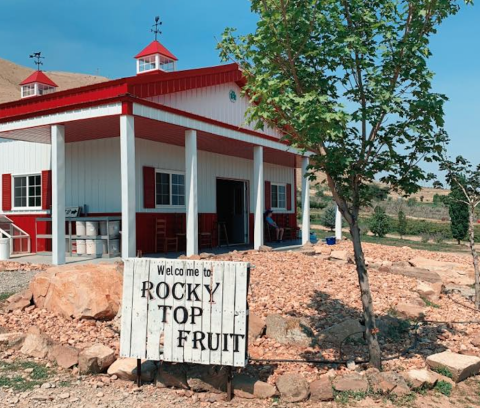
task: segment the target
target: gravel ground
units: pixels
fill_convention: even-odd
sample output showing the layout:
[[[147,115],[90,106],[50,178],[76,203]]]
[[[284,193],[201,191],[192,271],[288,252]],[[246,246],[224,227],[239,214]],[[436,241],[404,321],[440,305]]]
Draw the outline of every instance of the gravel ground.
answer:
[[[30,281],[39,271],[6,271],[0,272],[0,294],[7,294],[16,293],[27,287]]]

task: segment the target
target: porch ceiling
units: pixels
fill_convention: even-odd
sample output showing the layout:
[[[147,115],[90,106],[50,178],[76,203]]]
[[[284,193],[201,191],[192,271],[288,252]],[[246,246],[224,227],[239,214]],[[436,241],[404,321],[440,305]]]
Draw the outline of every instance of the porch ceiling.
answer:
[[[115,137],[119,137],[120,131],[119,115],[110,116],[65,122],[65,135],[67,143]],[[180,146],[184,146],[185,132],[188,128],[142,117],[135,116],[135,131],[136,137],[153,141]],[[197,131],[198,138],[197,145],[199,150],[253,160],[253,150],[254,144],[235,140],[203,131]],[[0,138],[50,144],[50,126],[40,126],[0,133]],[[293,167],[300,167],[300,157],[292,153],[281,151],[264,146],[264,162]]]

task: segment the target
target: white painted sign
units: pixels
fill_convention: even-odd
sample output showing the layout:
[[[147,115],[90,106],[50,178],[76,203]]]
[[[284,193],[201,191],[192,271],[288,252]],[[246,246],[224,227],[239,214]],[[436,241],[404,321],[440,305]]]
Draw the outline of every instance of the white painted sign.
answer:
[[[247,325],[248,309],[247,305],[248,263],[137,258],[125,259],[124,272],[120,356],[124,357],[172,362],[182,362],[240,367],[245,367],[247,359]]]

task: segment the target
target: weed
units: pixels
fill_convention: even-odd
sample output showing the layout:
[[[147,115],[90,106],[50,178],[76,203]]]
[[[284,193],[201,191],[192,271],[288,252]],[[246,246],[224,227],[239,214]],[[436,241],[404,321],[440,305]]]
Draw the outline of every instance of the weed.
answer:
[[[354,391],[348,391],[340,392],[335,390],[334,393],[335,401],[339,403],[339,404],[346,405],[351,400],[359,401],[364,399],[368,396],[368,392]]]
[[[13,295],[15,294],[13,293],[8,292],[4,293],[0,293],[0,302],[2,302],[6,300]]]
[[[11,388],[17,391],[25,391],[30,390],[37,386],[41,385],[47,379],[53,375],[53,370],[32,361],[16,361],[12,363],[7,363],[3,361],[0,361],[0,387],[4,387]],[[24,374],[25,369],[33,369],[33,370],[28,377],[24,378]],[[18,374],[22,372],[22,375]]]
[[[400,396],[398,396],[394,394],[389,395],[387,399],[393,403],[393,405],[400,407],[405,407],[410,405],[415,401],[417,397],[414,393],[411,393],[406,395]]]
[[[69,381],[61,381],[58,383],[58,387],[69,387],[71,386],[71,382]]]
[[[432,368],[432,370],[442,375],[451,379],[453,378],[453,376],[451,372],[448,368],[444,367],[434,367],[436,368]]]
[[[434,388],[435,390],[448,397],[451,395],[452,387],[452,385],[445,381],[441,380],[437,382]]]
[[[410,330],[412,326],[409,321],[403,320],[398,319],[395,323],[389,324],[383,334],[386,338],[394,342],[398,342],[402,340],[402,339]],[[396,309],[395,312],[396,314]]]
[[[387,314],[392,317],[398,317],[398,313],[397,309],[393,306],[390,306],[388,310],[387,309]]]
[[[430,300],[423,296],[421,296],[421,299],[425,302],[426,306],[434,308],[441,308],[441,306],[435,303],[430,301]]]

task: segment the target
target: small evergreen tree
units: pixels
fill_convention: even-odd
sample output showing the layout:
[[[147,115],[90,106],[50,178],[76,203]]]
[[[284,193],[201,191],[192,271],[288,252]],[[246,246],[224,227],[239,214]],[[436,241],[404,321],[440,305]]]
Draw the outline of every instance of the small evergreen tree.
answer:
[[[390,230],[390,221],[384,209],[379,206],[375,206],[374,213],[371,222],[370,227],[370,231],[375,235],[379,237],[384,237]]]
[[[405,214],[401,209],[398,213],[398,227],[397,229],[400,235],[402,239],[405,234],[406,236],[407,224],[407,219]]]
[[[450,226],[453,238],[457,240],[458,244],[467,237],[469,222],[469,216],[468,205],[464,201],[464,193],[456,182],[451,185],[451,191],[448,197],[448,203],[450,219]]]
[[[321,225],[330,229],[330,231],[333,231],[335,227],[336,219],[336,206],[334,205],[330,205],[330,206],[326,208],[322,215],[320,219]]]

